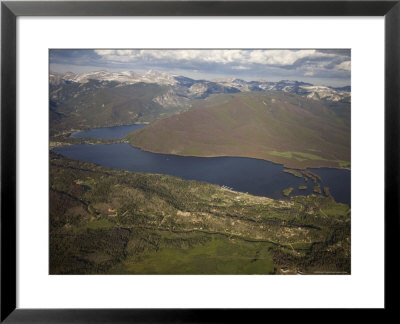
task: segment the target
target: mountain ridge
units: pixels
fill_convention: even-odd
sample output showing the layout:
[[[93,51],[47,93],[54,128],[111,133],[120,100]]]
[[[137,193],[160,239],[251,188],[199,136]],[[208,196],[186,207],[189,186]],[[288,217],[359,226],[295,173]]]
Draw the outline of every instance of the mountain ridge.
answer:
[[[191,99],[196,98],[207,98],[210,94],[221,93],[228,93],[271,90],[276,91],[280,91],[307,96],[312,99],[339,102],[349,102],[351,98],[350,91],[350,86],[340,87],[331,87],[319,85],[293,80],[283,80],[276,82],[260,80],[256,81],[246,81],[235,77],[229,78],[223,78],[208,80],[197,80],[183,76],[170,73],[151,70],[144,72],[125,71],[115,72],[109,72],[104,70],[77,74],[70,72],[64,73],[50,72],[50,85],[58,85],[64,82],[87,83],[91,80],[117,82],[126,85],[140,83],[155,83],[159,85],[172,87],[178,96],[184,96]]]
[[[331,107],[323,102],[282,92],[246,93],[212,96],[210,100],[201,102],[193,109],[158,120],[152,124],[127,136],[128,141],[135,147],[156,153],[206,157],[219,156],[232,156],[257,158],[283,164],[287,167],[300,169],[316,167],[328,167],[341,168],[350,166],[350,111],[347,103]]]

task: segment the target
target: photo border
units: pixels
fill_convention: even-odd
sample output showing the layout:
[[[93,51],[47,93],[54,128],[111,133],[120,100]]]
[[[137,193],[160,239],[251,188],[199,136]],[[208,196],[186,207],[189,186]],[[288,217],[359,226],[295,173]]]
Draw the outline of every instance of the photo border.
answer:
[[[393,257],[396,253],[396,239],[399,235],[399,162],[400,148],[399,144],[400,64],[400,0],[395,1],[124,1],[120,2],[102,1],[37,1],[5,1],[1,3],[1,242],[1,296],[1,323],[7,318],[7,323],[35,322],[62,323],[83,323],[92,322],[113,323],[146,322],[162,323],[171,322],[234,322],[246,317],[263,316],[268,309],[257,310],[231,309],[196,310],[188,309],[20,309],[16,308],[17,293],[16,282],[16,150],[16,20],[17,16],[384,16],[385,20],[385,213],[385,310],[395,310],[397,306],[396,300],[388,296],[395,296],[395,290],[399,281]]]

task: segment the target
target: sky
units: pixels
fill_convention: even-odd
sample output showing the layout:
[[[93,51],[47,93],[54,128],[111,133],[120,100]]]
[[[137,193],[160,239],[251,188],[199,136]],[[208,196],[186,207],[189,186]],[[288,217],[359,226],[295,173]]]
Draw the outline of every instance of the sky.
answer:
[[[337,86],[345,86],[351,84],[351,51],[347,49],[257,49],[253,50],[245,49],[198,49],[194,50],[170,49],[148,49],[144,50],[128,49],[51,49],[49,54],[50,60],[50,70],[54,72],[69,72],[80,73],[103,70],[112,71],[145,71],[151,69],[181,75],[195,79],[239,78],[249,81],[262,79],[268,81],[291,80],[303,81],[318,85]]]

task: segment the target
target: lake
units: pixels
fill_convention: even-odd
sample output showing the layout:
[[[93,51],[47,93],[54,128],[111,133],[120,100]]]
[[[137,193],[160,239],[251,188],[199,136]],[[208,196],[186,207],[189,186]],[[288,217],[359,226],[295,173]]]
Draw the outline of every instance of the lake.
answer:
[[[118,169],[128,170],[136,172],[146,172],[172,175],[186,179],[202,181],[229,187],[236,191],[245,192],[255,195],[281,199],[285,198],[282,191],[287,188],[294,187],[292,195],[307,195],[313,192],[314,183],[310,178],[307,182],[302,178],[283,172],[284,166],[258,159],[235,157],[215,157],[209,158],[180,156],[147,152],[133,147],[127,143],[100,144],[99,145],[81,144],[54,148],[53,151],[66,157],[78,160],[95,163],[102,166]],[[306,169],[322,177],[321,187],[327,186],[336,201],[350,204],[350,188],[351,174],[350,170],[322,168],[320,169]],[[86,132],[75,134],[75,137],[94,137],[104,139],[114,139],[123,137],[128,133],[146,125],[129,125],[133,126],[139,126],[135,129],[124,126],[105,128],[99,128]],[[297,188],[303,185],[307,185],[306,191]],[[108,137],[117,136],[117,132],[119,137]]]
[[[94,128],[88,131],[72,133],[70,137],[79,138],[89,138],[109,140],[118,139],[125,137],[129,133],[144,127],[148,124],[133,124],[131,125],[127,125],[110,127]]]

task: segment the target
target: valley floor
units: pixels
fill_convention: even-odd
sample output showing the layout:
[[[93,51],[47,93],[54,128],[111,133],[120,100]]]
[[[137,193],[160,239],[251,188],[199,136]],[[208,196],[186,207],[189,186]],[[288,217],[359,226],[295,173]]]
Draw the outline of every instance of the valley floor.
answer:
[[[69,160],[50,151],[50,274],[256,274],[303,273],[350,273],[350,206],[334,202],[333,198],[319,195],[296,196],[286,200],[276,200],[228,190],[208,183],[184,180],[173,176],[129,172],[105,168],[89,163]]]

